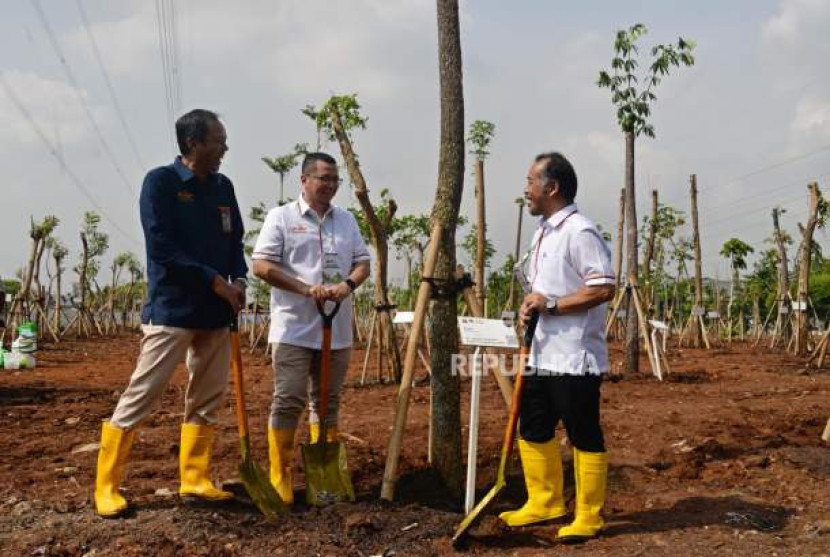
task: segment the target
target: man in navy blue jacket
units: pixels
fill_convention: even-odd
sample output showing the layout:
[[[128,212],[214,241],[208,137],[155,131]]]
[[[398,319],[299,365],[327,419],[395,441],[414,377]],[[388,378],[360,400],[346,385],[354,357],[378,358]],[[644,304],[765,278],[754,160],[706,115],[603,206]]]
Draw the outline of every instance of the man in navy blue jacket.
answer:
[[[183,497],[216,500],[230,499],[232,495],[215,487],[208,472],[217,412],[224,398],[230,361],[229,324],[245,303],[245,278],[247,271],[243,250],[243,224],[231,181],[218,172],[222,158],[228,149],[225,129],[215,113],[205,110],[193,110],[176,121],[176,132],[181,155],[170,165],[154,169],[145,176],[140,198],[141,221],[145,237],[148,274],[148,299],[142,314],[143,337],[136,368],[109,421],[103,423],[95,490],[96,513],[104,517],[121,516],[128,504],[118,491],[136,428],[151,412],[161,397],[177,365],[186,358],[189,375],[180,445],[180,493]]]

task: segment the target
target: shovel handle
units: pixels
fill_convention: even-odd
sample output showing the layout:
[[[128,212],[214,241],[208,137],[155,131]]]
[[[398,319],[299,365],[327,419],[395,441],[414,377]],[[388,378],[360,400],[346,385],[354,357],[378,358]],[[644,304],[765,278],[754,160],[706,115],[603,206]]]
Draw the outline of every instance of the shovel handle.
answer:
[[[319,409],[318,414],[320,422],[320,441],[325,443],[327,435],[327,427],[326,420],[328,412],[331,366],[331,354],[332,332],[333,320],[340,308],[340,302],[336,302],[334,307],[330,312],[326,312],[323,302],[317,301],[317,308],[323,320],[323,334],[321,354],[320,389]]]
[[[500,467],[500,474],[502,474],[507,462],[509,456],[512,451],[515,439],[521,404],[523,391],[524,373],[539,317],[539,313],[534,313],[527,325],[524,332],[522,345],[520,349],[520,356],[516,379],[513,392],[508,422],[505,430]]]
[[[240,438],[247,438],[248,434],[248,427],[242,367],[242,359],[240,342],[237,322],[234,318],[230,328],[231,354],[231,366],[235,387],[235,394],[237,418]]]

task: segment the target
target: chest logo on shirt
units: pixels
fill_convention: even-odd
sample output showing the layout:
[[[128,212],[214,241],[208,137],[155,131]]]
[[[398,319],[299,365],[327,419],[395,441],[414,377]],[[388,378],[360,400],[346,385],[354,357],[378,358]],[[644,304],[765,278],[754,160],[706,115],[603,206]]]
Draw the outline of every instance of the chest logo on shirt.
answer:
[[[232,224],[230,207],[226,206],[219,206],[218,208],[220,215],[221,219],[222,231],[225,233],[230,233],[232,230]]]
[[[302,223],[298,223],[291,226],[290,231],[291,233],[295,233],[300,234],[309,232],[309,228],[306,224]]]
[[[193,202],[194,195],[195,194],[189,191],[184,190],[177,192],[177,198],[179,202],[184,203],[189,203]]]

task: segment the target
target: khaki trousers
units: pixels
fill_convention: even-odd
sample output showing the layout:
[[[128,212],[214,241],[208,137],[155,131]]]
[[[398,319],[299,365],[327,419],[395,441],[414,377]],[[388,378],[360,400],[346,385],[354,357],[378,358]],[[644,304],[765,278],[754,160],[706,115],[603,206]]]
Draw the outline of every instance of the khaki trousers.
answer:
[[[110,422],[113,426],[127,430],[134,428],[150,414],[161,397],[178,364],[185,360],[189,375],[185,401],[184,423],[200,425],[212,425],[216,423],[216,415],[227,390],[230,355],[229,329],[189,329],[154,325],[142,325],[143,336],[136,368],[126,389],[119,400]]]
[[[279,429],[295,429],[310,393],[309,414],[309,423],[319,423],[320,379],[321,351],[278,342],[273,348],[272,365],[275,375],[275,387],[271,411],[270,426]],[[343,382],[350,362],[351,347],[331,351],[331,372],[329,386],[329,402],[326,423],[328,427],[337,427],[340,396]]]

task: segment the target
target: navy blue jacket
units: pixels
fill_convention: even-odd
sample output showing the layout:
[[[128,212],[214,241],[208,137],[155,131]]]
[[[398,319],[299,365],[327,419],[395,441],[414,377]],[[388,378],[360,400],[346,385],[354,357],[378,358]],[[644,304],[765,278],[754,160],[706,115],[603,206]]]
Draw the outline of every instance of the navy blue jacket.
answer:
[[[154,169],[145,176],[140,197],[140,211],[146,246],[148,274],[148,299],[142,313],[142,323],[187,328],[219,328],[229,326],[233,314],[230,306],[213,292],[211,285],[215,276],[226,278],[245,278],[247,271],[243,248],[243,224],[231,181],[221,173],[212,174],[202,183],[185,167],[178,156],[173,164]]]

